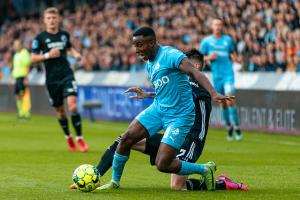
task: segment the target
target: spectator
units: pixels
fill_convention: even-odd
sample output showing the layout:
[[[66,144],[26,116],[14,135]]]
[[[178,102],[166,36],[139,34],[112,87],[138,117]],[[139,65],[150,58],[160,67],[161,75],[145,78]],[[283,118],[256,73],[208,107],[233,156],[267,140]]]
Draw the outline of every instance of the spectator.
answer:
[[[242,63],[243,70],[250,71],[264,70],[268,71],[273,70],[279,71],[296,70],[294,58],[299,50],[299,46],[293,41],[300,41],[300,28],[299,24],[300,12],[300,1],[288,1],[272,0],[264,1],[242,0],[238,1],[234,0],[188,1],[173,1],[159,0],[143,1],[138,0],[120,1],[103,0],[92,5],[86,4],[77,5],[74,10],[65,8],[69,5],[60,4],[59,8],[63,11],[64,18],[62,25],[71,35],[73,45],[85,56],[81,63],[71,62],[74,70],[92,71],[97,70],[127,70],[136,71],[143,70],[140,60],[136,58],[131,45],[131,32],[140,25],[151,25],[156,31],[158,39],[163,44],[171,44],[184,51],[191,48],[198,48],[198,42],[210,32],[209,23],[212,17],[218,16],[224,19],[225,32],[231,36],[237,45],[237,50],[241,59],[235,66],[239,68]],[[15,21],[6,21],[0,27],[0,58],[2,59],[12,52],[11,44],[15,38],[19,38],[29,45],[34,35],[41,30],[40,17],[32,16],[33,17],[15,19]],[[271,62],[275,58],[276,68]],[[289,61],[287,68],[285,60]],[[263,57],[257,55],[268,55]],[[10,65],[5,64],[6,68]],[[267,66],[259,66],[262,64]]]

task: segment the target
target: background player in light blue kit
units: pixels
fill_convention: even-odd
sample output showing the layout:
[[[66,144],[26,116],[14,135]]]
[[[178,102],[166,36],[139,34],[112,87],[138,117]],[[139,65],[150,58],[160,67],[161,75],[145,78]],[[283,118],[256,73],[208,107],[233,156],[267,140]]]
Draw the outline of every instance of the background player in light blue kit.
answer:
[[[200,52],[205,55],[204,58],[205,61],[210,61],[213,78],[214,88],[215,86],[216,91],[224,95],[232,95],[235,93],[234,84],[234,73],[231,60],[231,57],[234,56],[235,50],[235,46],[233,41],[230,36],[226,35],[222,33],[223,24],[222,20],[218,19],[212,19],[212,35],[208,36],[201,41],[200,48]],[[219,104],[222,108],[223,117],[228,131],[227,140],[232,142],[233,138],[233,131],[235,130],[236,134],[235,136],[236,140],[241,140],[242,136],[239,126],[238,114],[236,107],[236,103],[233,99],[233,101],[224,101]]]
[[[107,189],[118,188],[125,164],[129,157],[131,147],[139,141],[147,137],[151,137],[163,128],[165,131],[164,136],[159,147],[155,163],[160,172],[172,173],[180,175],[199,174],[203,175],[208,190],[215,190],[215,179],[214,175],[216,168],[215,163],[211,162],[203,164],[192,163],[175,159],[176,152],[181,146],[190,130],[194,122],[195,114],[191,88],[188,75],[194,79],[208,91],[213,99],[220,102],[221,101],[231,100],[232,97],[226,97],[216,92],[205,75],[198,71],[191,63],[181,51],[169,46],[162,46],[157,43],[155,34],[152,28],[148,27],[141,27],[134,32],[133,37],[133,43],[137,54],[146,62],[146,67],[148,75],[155,88],[155,95],[154,102],[146,109],[142,112],[132,121],[127,130],[123,135],[115,153],[112,168],[112,181],[99,189]]]

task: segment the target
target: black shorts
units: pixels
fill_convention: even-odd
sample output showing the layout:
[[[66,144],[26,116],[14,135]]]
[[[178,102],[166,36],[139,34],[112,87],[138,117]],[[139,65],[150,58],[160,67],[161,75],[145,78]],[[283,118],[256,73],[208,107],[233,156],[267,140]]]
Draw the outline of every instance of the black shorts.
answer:
[[[204,147],[205,141],[205,137],[203,141],[195,139],[194,138],[188,135],[185,140],[183,144],[176,154],[176,158],[183,161],[191,162],[195,163],[198,160],[202,153]],[[150,161],[151,165],[155,165],[156,156],[157,154],[160,143],[159,136],[162,140],[163,135],[161,134],[157,134],[156,133],[155,138],[147,138],[146,141],[149,149],[148,150],[150,157]]]
[[[202,153],[204,147],[205,141],[205,139],[203,140],[202,141],[197,139],[197,140],[191,137],[187,136],[184,143],[178,151],[176,157],[176,158],[180,160],[194,163],[198,160]]]
[[[26,87],[27,87],[24,83],[24,81],[25,77],[19,77],[21,78],[16,78],[15,85],[15,95],[23,95]]]
[[[77,87],[75,79],[71,78],[68,79],[60,81],[62,82],[52,83],[47,83],[46,85],[48,92],[48,96],[51,106],[56,107],[62,106],[64,102],[64,98],[68,97],[69,96],[77,96]]]

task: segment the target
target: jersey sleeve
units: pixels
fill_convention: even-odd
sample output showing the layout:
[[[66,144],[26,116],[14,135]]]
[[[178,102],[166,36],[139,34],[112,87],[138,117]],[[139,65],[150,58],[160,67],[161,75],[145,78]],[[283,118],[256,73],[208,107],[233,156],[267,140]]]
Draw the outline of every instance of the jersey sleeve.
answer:
[[[200,44],[200,46],[199,51],[204,55],[208,55],[209,51],[208,50],[208,44],[206,40],[207,39],[203,39]]]
[[[185,57],[186,59],[186,55],[182,52],[179,50],[175,48],[172,48],[168,53],[169,57],[169,61],[173,69],[174,68],[179,68],[179,66],[181,62]]]
[[[232,38],[229,37],[229,45],[230,43],[229,49],[230,53],[232,53],[236,52],[236,47]]]
[[[42,46],[41,41],[38,36],[34,38],[32,42],[31,48],[31,52],[36,54],[40,54],[41,50],[42,52],[41,46],[41,44]]]
[[[66,32],[67,37],[66,46],[67,50],[68,49],[72,48],[72,43],[71,45],[70,37],[69,33]]]

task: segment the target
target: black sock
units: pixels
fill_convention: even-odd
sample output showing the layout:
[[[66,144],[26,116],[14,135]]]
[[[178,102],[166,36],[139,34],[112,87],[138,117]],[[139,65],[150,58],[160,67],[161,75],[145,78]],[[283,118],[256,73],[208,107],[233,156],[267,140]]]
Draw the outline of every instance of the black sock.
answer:
[[[121,136],[119,136],[111,146],[109,146],[102,156],[101,159],[96,167],[98,170],[101,176],[103,176],[109,169],[112,165],[113,159],[114,154],[119,143],[121,138]]]
[[[198,179],[188,179],[186,180],[187,190],[207,190],[207,188],[204,182],[205,181],[201,181]],[[217,181],[216,182],[216,190],[226,190],[226,186],[224,181],[223,180],[219,180]]]
[[[79,113],[72,113],[71,116],[73,126],[75,130],[76,134],[78,137],[82,135],[81,128],[81,118]]]
[[[187,179],[186,182],[187,190],[207,190],[207,188],[203,180],[197,179]]]
[[[234,130],[236,131],[237,135],[241,135],[241,130],[239,129]]]
[[[70,136],[68,123],[68,119],[65,117],[61,118],[58,119],[60,125],[64,132],[64,135],[68,137]]]
[[[216,190],[226,190],[226,185],[224,181],[222,180],[217,180],[216,183]]]

